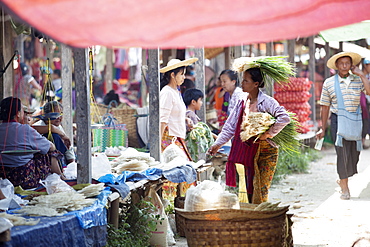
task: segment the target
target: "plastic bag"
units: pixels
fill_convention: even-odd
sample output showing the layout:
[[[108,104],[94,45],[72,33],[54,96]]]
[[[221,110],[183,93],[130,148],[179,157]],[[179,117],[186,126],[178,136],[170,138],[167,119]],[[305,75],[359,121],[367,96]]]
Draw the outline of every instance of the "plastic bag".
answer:
[[[95,154],[92,158],[92,178],[96,179],[97,180],[101,177],[107,174],[111,174],[111,166],[109,162],[109,160],[105,153],[97,153],[99,154]]]
[[[76,162],[72,162],[68,164],[66,168],[65,167],[63,172],[66,178],[69,179],[77,179],[77,164]]]
[[[152,232],[152,234],[150,240],[150,245],[153,246],[162,247],[166,247],[168,246],[167,242],[168,220],[167,216],[165,212],[163,204],[158,194],[157,194],[155,189],[156,185],[152,185],[149,190],[148,195],[143,199],[150,202],[154,205],[157,210],[154,212],[152,212],[152,214],[160,216],[158,220],[155,221],[157,221],[156,230]]]
[[[45,187],[48,194],[51,194],[60,192],[71,191],[75,191],[73,188],[64,181],[62,180],[58,174],[54,173],[50,175],[44,180],[40,180],[40,184],[41,184]]]
[[[218,183],[210,180],[205,180],[195,187],[191,187],[187,190],[185,200],[184,209],[188,211],[200,211],[218,209],[240,209],[239,201],[237,195],[228,192],[224,190],[222,186]]]
[[[176,137],[174,137],[171,144],[165,148],[162,155],[163,155],[164,162],[167,163],[171,161],[175,158],[177,157],[181,157],[185,159],[188,159],[184,151],[179,147],[175,144],[176,140]]]
[[[7,179],[0,179],[0,188],[1,192],[5,198],[0,200],[0,209],[2,210],[6,210],[10,209],[19,208],[20,206],[20,204],[25,204],[27,203],[18,196],[14,194],[14,187],[12,183]]]

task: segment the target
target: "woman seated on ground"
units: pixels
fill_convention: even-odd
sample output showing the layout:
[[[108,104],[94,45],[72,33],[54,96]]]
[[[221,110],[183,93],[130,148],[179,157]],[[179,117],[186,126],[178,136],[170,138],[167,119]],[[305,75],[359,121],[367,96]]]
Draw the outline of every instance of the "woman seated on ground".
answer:
[[[0,119],[2,122],[0,125],[0,136],[4,137],[0,139],[0,151],[11,151],[9,154],[0,153],[0,164],[2,168],[0,172],[0,176],[5,179],[6,178],[16,186],[20,186],[24,189],[38,187],[40,179],[45,179],[50,173],[58,173],[64,180],[64,177],[58,163],[58,159],[63,155],[54,147],[56,146],[40,134],[28,124],[21,124],[24,120],[24,113],[21,101],[17,98],[9,97],[2,100],[0,104]],[[32,150],[40,150],[36,153],[32,153]]]
[[[63,128],[61,124],[63,116],[63,106],[57,101],[51,101],[46,103],[43,107],[43,116],[41,120],[35,123],[32,127],[36,129],[39,133],[46,137],[50,139],[49,136],[49,121],[52,127],[51,132],[52,136],[52,140],[56,147],[56,149],[60,151],[64,156],[64,160],[63,164],[67,165],[70,163],[75,161],[75,154],[72,146],[71,146],[69,138],[67,137]],[[59,113],[59,116],[47,116],[51,113]]]

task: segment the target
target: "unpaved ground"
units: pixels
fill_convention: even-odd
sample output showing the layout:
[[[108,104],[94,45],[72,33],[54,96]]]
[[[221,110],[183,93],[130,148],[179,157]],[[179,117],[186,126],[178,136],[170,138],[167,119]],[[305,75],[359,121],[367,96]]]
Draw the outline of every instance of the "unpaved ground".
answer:
[[[351,191],[351,200],[347,201],[340,200],[339,187],[336,182],[337,178],[336,167],[336,157],[334,147],[326,147],[322,150],[323,158],[318,161],[311,163],[308,174],[295,174],[287,177],[278,184],[273,186],[270,190],[269,200],[272,202],[280,201],[283,205],[290,205],[289,213],[293,213],[293,238],[295,247],[319,247],[323,246],[342,247],[352,246],[355,241],[362,237],[370,237],[370,148],[361,152],[358,168],[359,174],[349,179],[349,184]],[[175,246],[182,247],[187,246],[185,238],[178,238]],[[363,241],[359,246],[370,246],[370,242]]]

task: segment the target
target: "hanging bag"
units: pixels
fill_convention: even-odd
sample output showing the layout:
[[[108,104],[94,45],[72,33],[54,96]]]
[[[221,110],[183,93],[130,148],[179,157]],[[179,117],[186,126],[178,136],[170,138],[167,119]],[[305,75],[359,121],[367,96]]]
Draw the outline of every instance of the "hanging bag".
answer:
[[[350,141],[356,141],[357,152],[363,150],[362,141],[362,117],[360,109],[360,104],[355,113],[347,111],[345,108],[344,103],[343,96],[341,92],[339,83],[338,74],[335,74],[335,81],[334,85],[338,103],[338,114],[337,112],[338,119],[338,123],[337,136],[335,144],[336,146],[343,147],[343,139]]]

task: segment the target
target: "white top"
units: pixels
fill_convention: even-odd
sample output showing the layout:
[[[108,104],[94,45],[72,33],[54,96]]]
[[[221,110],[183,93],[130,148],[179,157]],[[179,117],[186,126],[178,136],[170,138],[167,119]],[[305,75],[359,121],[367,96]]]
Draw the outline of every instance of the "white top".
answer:
[[[236,105],[240,98],[241,99],[246,99],[247,95],[247,94],[243,92],[243,91],[240,87],[236,87],[229,101],[229,105],[228,108],[227,113],[229,116],[233,109]]]
[[[185,114],[186,116],[186,107],[181,96],[180,91],[174,89],[169,86],[166,86],[161,89],[159,97],[160,101],[160,122],[166,123],[169,129],[169,135],[179,137],[185,139],[186,133]]]
[[[59,89],[62,87],[62,83],[61,78],[56,78],[58,79],[54,79],[52,82],[54,87],[54,91],[60,90]]]

